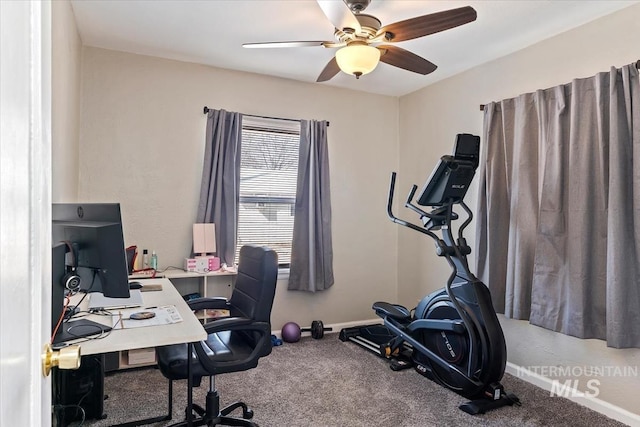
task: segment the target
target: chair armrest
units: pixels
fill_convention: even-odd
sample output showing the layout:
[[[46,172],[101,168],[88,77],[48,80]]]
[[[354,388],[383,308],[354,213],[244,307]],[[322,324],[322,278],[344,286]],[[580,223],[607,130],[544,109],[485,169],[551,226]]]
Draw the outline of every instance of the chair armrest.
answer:
[[[251,354],[241,361],[236,360],[226,362],[222,361],[212,362],[209,358],[202,342],[194,343],[194,349],[198,357],[199,362],[208,372],[214,372],[221,367],[230,366],[246,365],[246,368],[257,365],[257,358],[270,354],[272,348],[271,341],[271,327],[270,323],[264,322],[254,322],[250,319],[244,318],[223,318],[209,324],[205,325],[205,329],[210,333],[206,326],[210,324],[214,332],[227,331],[235,331],[256,332],[259,336]],[[226,323],[226,327],[219,326]]]
[[[188,305],[192,310],[211,309],[229,309],[228,300],[223,297],[206,297],[208,298],[201,297],[203,298],[198,298],[188,301]]]
[[[203,324],[205,331],[209,334],[225,331],[240,330],[244,330],[247,325],[251,325],[252,321],[251,319],[238,317],[225,317],[219,318],[211,322]]]

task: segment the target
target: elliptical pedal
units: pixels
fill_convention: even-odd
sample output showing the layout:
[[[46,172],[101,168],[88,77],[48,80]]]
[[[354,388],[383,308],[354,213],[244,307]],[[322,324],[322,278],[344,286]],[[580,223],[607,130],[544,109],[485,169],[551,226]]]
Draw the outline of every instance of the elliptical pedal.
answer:
[[[488,400],[490,399],[476,399],[460,405],[459,409],[471,415],[483,414],[491,410],[506,406],[521,406],[521,401],[514,393],[506,393],[503,391],[498,399]]]
[[[390,364],[390,368],[394,371],[399,371],[410,368],[414,365],[408,360],[395,358],[394,360],[393,358]]]

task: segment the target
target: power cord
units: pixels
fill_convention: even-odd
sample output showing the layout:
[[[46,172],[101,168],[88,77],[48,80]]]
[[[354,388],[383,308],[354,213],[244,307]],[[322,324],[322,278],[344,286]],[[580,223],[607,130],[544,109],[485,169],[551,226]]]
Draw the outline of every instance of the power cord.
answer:
[[[66,316],[66,311],[70,303],[70,297],[66,295],[65,300],[65,304],[64,306],[61,314],[54,329],[50,340],[50,344],[53,344],[53,341],[57,333],[60,326],[64,321]]]
[[[71,409],[75,409],[76,416],[81,413],[81,419],[79,424],[74,427],[79,427],[83,426],[86,420],[86,413],[84,409],[79,405],[53,405],[53,410],[57,426],[61,426],[64,425],[71,426],[71,424],[65,424],[65,411]]]

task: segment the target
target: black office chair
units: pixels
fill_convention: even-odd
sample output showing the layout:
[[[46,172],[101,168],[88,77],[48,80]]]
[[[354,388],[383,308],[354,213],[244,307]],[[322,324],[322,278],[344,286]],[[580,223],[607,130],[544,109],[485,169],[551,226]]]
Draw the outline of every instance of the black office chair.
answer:
[[[209,377],[210,381],[205,407],[193,404],[192,409],[197,415],[192,421],[194,426],[208,425],[257,426],[249,420],[254,415],[244,402],[236,402],[220,410],[219,395],[215,387],[214,375],[247,370],[257,366],[259,358],[272,353],[270,316],[275,292],[278,267],[277,254],[269,248],[254,246],[243,246],[240,251],[238,272],[231,298],[200,298],[189,302],[190,307],[195,310],[210,309],[229,309],[230,316],[213,320],[203,326],[208,334],[207,340],[194,344],[190,367],[193,386],[199,386],[203,377]],[[156,347],[158,366],[163,375],[170,380],[169,393],[171,399],[173,380],[187,379],[188,361],[186,344]],[[227,416],[231,411],[242,407],[242,419]],[[188,389],[188,403],[192,403],[192,389]],[[188,419],[193,415],[188,404],[186,414]],[[189,421],[184,421],[174,426],[187,426]]]

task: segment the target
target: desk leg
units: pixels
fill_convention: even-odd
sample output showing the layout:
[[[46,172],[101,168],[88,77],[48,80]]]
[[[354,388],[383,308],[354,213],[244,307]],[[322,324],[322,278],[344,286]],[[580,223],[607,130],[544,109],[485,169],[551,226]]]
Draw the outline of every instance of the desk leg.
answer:
[[[187,357],[188,355],[187,364],[187,387],[188,391],[187,402],[187,415],[186,420],[189,427],[193,426],[193,415],[192,411],[193,405],[192,399],[193,400],[192,392],[193,388],[192,370],[192,363],[193,343],[189,342],[187,346]]]
[[[169,380],[168,401],[168,413],[167,415],[150,418],[135,421],[114,425],[111,427],[135,427],[155,423],[172,419],[172,414],[173,410],[172,406],[173,394],[173,381]]]
[[[187,343],[187,353],[189,356],[187,362],[187,385],[188,389],[187,398],[187,403],[186,418],[187,426],[192,427],[193,425],[193,416],[192,409],[193,405],[192,386],[193,381],[191,373],[192,369],[191,360],[192,362],[193,343]],[[172,414],[173,410],[172,406],[173,392],[173,381],[169,380],[168,414],[166,416],[162,416],[135,421],[111,426],[114,427],[135,427],[172,419]]]

